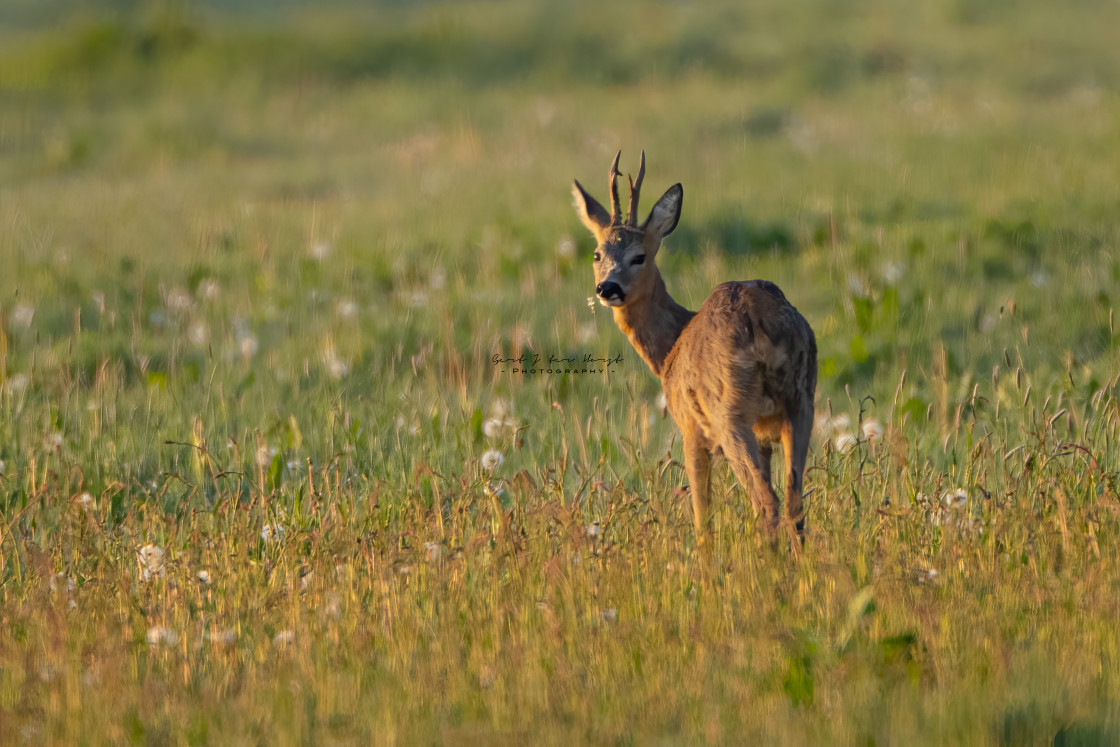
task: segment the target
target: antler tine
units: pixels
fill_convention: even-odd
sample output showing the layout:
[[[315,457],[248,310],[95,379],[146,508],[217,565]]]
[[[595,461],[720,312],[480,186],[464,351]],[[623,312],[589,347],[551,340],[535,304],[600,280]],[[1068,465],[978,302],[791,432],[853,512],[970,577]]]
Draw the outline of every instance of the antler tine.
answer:
[[[617,179],[619,175],[618,166],[621,154],[621,149],[616,155],[612,164],[610,172],[610,190],[612,203],[611,214],[611,221],[612,225],[617,224],[621,218],[620,213],[620,202],[617,187]]]
[[[629,226],[636,227],[638,219],[638,205],[640,196],[640,192],[645,172],[645,155],[643,150],[641,156],[639,171],[636,179],[630,179],[629,174],[630,186],[630,195],[628,207],[628,215],[627,222]]]

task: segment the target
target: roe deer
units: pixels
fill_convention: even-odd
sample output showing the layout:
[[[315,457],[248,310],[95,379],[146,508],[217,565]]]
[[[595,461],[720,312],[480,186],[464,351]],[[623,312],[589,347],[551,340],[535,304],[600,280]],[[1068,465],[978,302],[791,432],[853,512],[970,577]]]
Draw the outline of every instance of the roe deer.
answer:
[[[709,454],[722,452],[762,517],[768,537],[776,540],[780,507],[770,482],[772,443],[781,442],[786,464],[786,513],[798,536],[803,537],[802,479],[814,416],[817,357],[815,337],[809,324],[774,283],[762,280],[728,282],[718,285],[696,313],[674,302],[654,261],[662,240],[675,229],[682,211],[683,189],[678,182],[656,202],[644,224],[637,223],[639,194],[645,171],[644,151],[636,180],[631,177],[627,216],[621,214],[617,187],[619,152],[610,168],[611,209],[609,213],[575,181],[572,188],[577,212],[598,243],[594,256],[595,291],[601,304],[612,308],[615,322],[662,384],[669,412],[680,429],[698,542],[705,542],[709,507]]]

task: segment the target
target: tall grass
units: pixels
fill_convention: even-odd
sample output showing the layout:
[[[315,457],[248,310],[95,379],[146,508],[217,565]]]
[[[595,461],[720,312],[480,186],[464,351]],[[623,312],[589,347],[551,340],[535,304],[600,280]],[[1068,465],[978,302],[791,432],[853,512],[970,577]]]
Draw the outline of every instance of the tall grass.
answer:
[[[1118,340],[1113,309],[1119,280],[1115,8],[1098,3],[938,3],[917,9],[872,1],[850,4],[442,4],[221,9],[207,5],[100,6],[79,17],[13,4],[0,51],[0,720],[3,742],[680,742],[1111,743],[1118,739]],[[716,468],[713,562],[696,557],[675,428],[657,409],[657,384],[591,295],[590,244],[568,206],[571,177],[602,193],[610,157],[621,146],[626,160],[648,151],[650,193],[683,181],[685,217],[657,259],[677,300],[693,308],[723,279],[772,278],[815,326],[821,353],[818,424],[808,474],[808,536],[800,560],[760,540],[750,505],[725,467]],[[491,361],[523,354],[624,359],[605,374],[510,374]]]

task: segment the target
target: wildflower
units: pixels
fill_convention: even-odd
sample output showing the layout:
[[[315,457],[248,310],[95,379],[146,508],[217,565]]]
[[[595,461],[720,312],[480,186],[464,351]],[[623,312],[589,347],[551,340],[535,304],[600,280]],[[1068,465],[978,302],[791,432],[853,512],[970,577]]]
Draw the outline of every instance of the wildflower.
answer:
[[[948,508],[952,508],[956,509],[965,507],[967,503],[967,492],[963,489],[959,489],[942,492],[941,500],[944,506]]]
[[[278,543],[283,541],[285,529],[281,524],[266,524],[262,526],[260,534],[262,540],[266,543]]]
[[[840,413],[833,418],[831,422],[831,426],[834,431],[839,432],[847,431],[849,428],[851,423],[851,419],[849,415],[845,413]]]
[[[72,593],[76,587],[75,579],[64,572],[60,572],[49,578],[49,586],[52,592],[57,592],[64,588],[67,593]]]
[[[446,274],[443,268],[439,267],[433,269],[430,277],[429,284],[431,289],[437,291],[441,290],[445,287],[446,281]]]
[[[259,349],[259,344],[255,336],[250,333],[247,333],[239,338],[239,349],[244,358],[249,358],[256,354]]]
[[[15,395],[22,394],[27,388],[30,382],[30,377],[24,373],[17,373],[7,378],[4,386],[6,393],[10,395]]]
[[[178,641],[178,635],[172,630],[166,627],[158,625],[153,625],[148,630],[146,636],[148,643],[153,646],[174,646]]]
[[[343,319],[350,320],[355,318],[358,314],[358,304],[351,300],[347,299],[338,302],[336,306],[337,314]]]
[[[232,644],[236,639],[236,632],[230,628],[224,629],[213,629],[207,633],[207,639],[216,644]]]
[[[210,574],[208,570],[199,570],[196,575],[199,582],[203,584],[208,585],[212,582]]]
[[[213,300],[217,298],[220,293],[220,287],[217,282],[208,278],[203,280],[199,283],[197,291],[199,296],[206,300]]]
[[[35,315],[35,308],[24,304],[18,304],[12,310],[10,316],[11,323],[13,327],[20,327],[26,329],[31,325]]]
[[[256,460],[258,465],[262,467],[266,467],[270,466],[278,451],[275,447],[270,447],[267,445],[261,445],[256,452]]]
[[[207,345],[210,339],[210,335],[208,326],[204,321],[198,320],[193,322],[188,326],[187,333],[188,340],[193,344],[200,347]]]
[[[576,252],[576,245],[573,239],[569,236],[565,236],[559,240],[556,246],[556,253],[561,260],[568,261],[574,259]]]
[[[848,453],[854,448],[857,443],[857,439],[853,434],[845,432],[838,435],[835,439],[835,445],[838,450],[843,453]]]
[[[138,552],[138,558],[142,573],[142,580],[146,582],[162,574],[164,566],[164,559],[165,553],[162,548],[150,543],[141,547]]]
[[[424,545],[426,555],[426,559],[431,562],[439,562],[442,558],[442,546],[436,542],[425,542]]]
[[[882,265],[881,272],[885,282],[889,285],[895,285],[903,276],[905,268],[904,264],[900,262],[887,262]]]
[[[882,424],[876,418],[871,418],[863,422],[862,427],[863,434],[868,443],[875,443],[882,440],[884,432]]]
[[[324,614],[333,619],[338,619],[341,617],[343,597],[337,592],[330,592],[327,596],[323,610]]]
[[[88,509],[92,507],[94,503],[94,500],[92,496],[89,492],[83,492],[78,498],[78,502],[83,506],[81,507]],[[0,467],[2,467],[2,463],[0,463]]]
[[[486,470],[491,472],[500,467],[504,462],[504,455],[499,451],[492,449],[483,453],[481,460],[481,466]]]

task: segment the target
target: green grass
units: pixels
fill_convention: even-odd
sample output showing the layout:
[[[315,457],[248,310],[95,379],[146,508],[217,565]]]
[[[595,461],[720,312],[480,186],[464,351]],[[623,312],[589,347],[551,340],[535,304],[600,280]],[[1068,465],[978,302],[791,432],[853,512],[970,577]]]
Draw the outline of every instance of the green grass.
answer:
[[[1120,740],[1120,499],[1120,359],[1114,309],[1120,282],[1117,8],[1105,3],[814,3],[432,3],[226,11],[208,5],[90,6],[11,4],[0,42],[0,743],[411,743],[420,742],[1110,744]],[[807,480],[808,535],[801,558],[769,548],[727,466],[716,466],[713,562],[695,554],[676,429],[657,411],[658,384],[602,309],[589,309],[591,244],[569,205],[572,177],[603,198],[610,159],[620,146],[628,168],[647,150],[647,204],[674,181],[685,184],[684,218],[657,258],[675,298],[694,309],[720,281],[760,277],[776,281],[816,329],[821,360],[817,428]],[[624,356],[608,375],[503,375],[490,360],[519,354]],[[883,438],[840,450],[831,421],[880,422]]]

